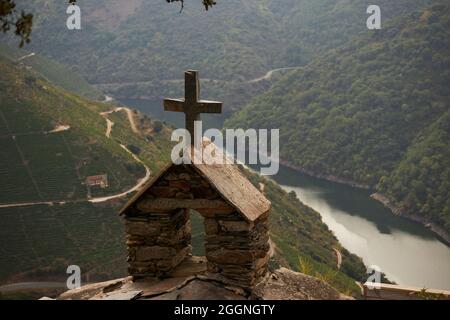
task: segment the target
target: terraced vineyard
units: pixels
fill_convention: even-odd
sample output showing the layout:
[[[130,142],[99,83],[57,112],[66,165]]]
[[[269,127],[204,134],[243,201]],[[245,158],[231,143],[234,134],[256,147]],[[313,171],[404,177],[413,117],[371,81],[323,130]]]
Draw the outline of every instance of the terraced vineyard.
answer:
[[[21,164],[21,158],[16,146],[15,141],[10,138],[0,138],[0,163],[2,164],[0,167],[0,175],[1,179],[0,186],[0,203],[19,202],[25,199],[30,200],[34,200],[38,199],[38,195],[27,172]]]
[[[125,191],[135,184],[137,180],[145,175],[144,167],[135,161],[119,144],[140,146],[145,152],[143,159],[155,168],[154,164],[165,158],[160,155],[165,143],[156,144],[132,133],[127,119],[119,116],[114,117],[116,131],[111,139],[105,136],[106,124],[105,120],[99,113],[112,106],[85,100],[52,85],[24,68],[13,66],[5,61],[1,66],[2,74],[0,82],[4,90],[0,93],[2,103],[0,113],[1,134],[0,138],[2,166],[0,170],[0,204],[15,202],[86,200],[89,192],[84,182],[87,176],[108,174],[108,187],[104,189],[97,187],[90,188],[89,194],[93,197],[109,195]],[[166,132],[159,132],[152,135],[154,142],[162,139]],[[59,126],[65,126],[67,130],[50,133]],[[169,141],[167,136],[164,141]]]
[[[78,199],[86,197],[86,188],[80,184],[82,176],[77,176],[76,163],[72,157],[67,143],[63,134],[55,134],[53,135],[29,135],[16,138],[18,147],[23,155],[25,165],[29,170],[30,181],[36,187],[39,197],[44,200],[59,199]]]
[[[115,205],[98,205],[94,206],[88,203],[51,206],[43,205],[28,207],[24,207],[1,209],[2,224],[0,236],[0,243],[9,245],[0,245],[0,279],[22,272],[27,272],[29,277],[39,277],[51,274],[64,278],[67,266],[74,264],[80,266],[83,274],[90,273],[96,277],[120,276],[125,274],[125,253],[122,224],[116,213]],[[109,264],[115,262],[114,268]]]
[[[113,114],[114,130],[111,137],[106,137],[106,120],[100,113],[115,107],[88,100],[54,86],[38,73],[0,57],[0,163],[0,214],[2,221],[0,228],[0,281],[7,281],[13,276],[25,279],[44,277],[48,275],[64,277],[68,265],[75,264],[81,267],[85,276],[90,275],[94,279],[113,277],[123,275],[125,271],[125,256],[122,224],[117,214],[118,209],[125,199],[118,199],[105,204],[92,204],[87,201],[92,198],[115,195],[130,189],[146,174],[144,167],[119,145],[134,146],[136,150],[144,150],[140,156],[149,167],[156,170],[159,164],[167,158],[164,151],[170,141],[167,128],[155,131],[151,129],[152,122],[149,118],[139,123],[147,133],[147,138],[132,132],[128,119],[120,112]],[[108,186],[104,188],[85,185],[86,177],[105,173],[108,177]],[[24,204],[48,202],[53,204],[24,205]],[[145,118],[136,113],[136,119]]]

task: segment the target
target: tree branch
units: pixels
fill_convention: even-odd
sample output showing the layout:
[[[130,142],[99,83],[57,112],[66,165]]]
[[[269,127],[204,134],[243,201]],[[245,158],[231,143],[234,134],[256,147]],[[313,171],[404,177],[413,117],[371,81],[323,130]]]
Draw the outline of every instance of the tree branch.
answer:
[[[206,10],[207,10],[211,7],[216,4],[216,0],[202,0],[202,2]],[[184,6],[184,1],[186,0],[166,0],[168,3],[179,2],[181,3],[181,11],[183,10]]]
[[[33,19],[33,15],[21,11],[20,15],[17,13],[15,1],[11,0],[0,0],[0,28],[3,33],[10,31],[12,26],[16,27],[15,28],[15,34],[21,38],[21,41],[19,45],[21,48],[26,43],[30,43],[30,37],[32,29]]]

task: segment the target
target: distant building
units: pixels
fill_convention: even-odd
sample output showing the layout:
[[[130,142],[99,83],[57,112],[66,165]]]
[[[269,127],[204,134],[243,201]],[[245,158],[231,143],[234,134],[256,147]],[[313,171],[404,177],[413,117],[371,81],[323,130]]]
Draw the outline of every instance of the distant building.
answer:
[[[105,174],[101,175],[89,176],[86,178],[86,185],[91,187],[92,186],[99,186],[102,188],[107,188],[108,186],[108,178],[107,174]]]

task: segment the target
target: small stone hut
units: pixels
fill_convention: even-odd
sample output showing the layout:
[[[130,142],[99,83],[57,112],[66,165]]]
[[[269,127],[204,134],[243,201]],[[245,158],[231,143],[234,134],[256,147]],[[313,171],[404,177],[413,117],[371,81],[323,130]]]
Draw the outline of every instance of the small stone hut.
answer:
[[[207,274],[212,277],[234,285],[249,288],[258,283],[266,273],[269,259],[268,217],[271,205],[261,192],[251,184],[236,165],[228,164],[219,165],[189,164],[176,165],[171,163],[151,179],[125,206],[120,213],[125,219],[128,252],[129,272],[135,279],[154,277],[165,278],[182,262],[191,255],[191,235],[190,210],[195,210],[204,217],[205,229],[205,253],[207,261]]]

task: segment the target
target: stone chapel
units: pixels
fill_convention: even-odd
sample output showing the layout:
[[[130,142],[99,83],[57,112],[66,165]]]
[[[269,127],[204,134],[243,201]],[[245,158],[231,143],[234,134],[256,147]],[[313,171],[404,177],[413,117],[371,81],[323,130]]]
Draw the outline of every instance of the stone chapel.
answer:
[[[190,210],[195,210],[204,218],[205,232],[205,255],[207,266],[205,275],[220,281],[245,288],[253,288],[266,274],[270,256],[269,251],[268,218],[271,204],[264,196],[243,174],[236,164],[197,164],[193,163],[177,165],[170,163],[145,184],[142,188],[125,206],[120,212],[125,220],[128,253],[129,271],[134,280],[157,277],[161,278],[170,277],[172,272],[185,260],[191,258],[191,233]],[[186,115],[186,128],[193,128],[191,121],[199,118],[199,112],[208,112],[207,106],[211,103],[215,113],[220,103],[199,100],[199,90],[197,73],[189,70],[186,74],[186,98],[182,100],[165,100],[166,111],[184,111]],[[174,101],[178,104],[184,104],[173,109]],[[205,141],[202,149],[212,142]]]

